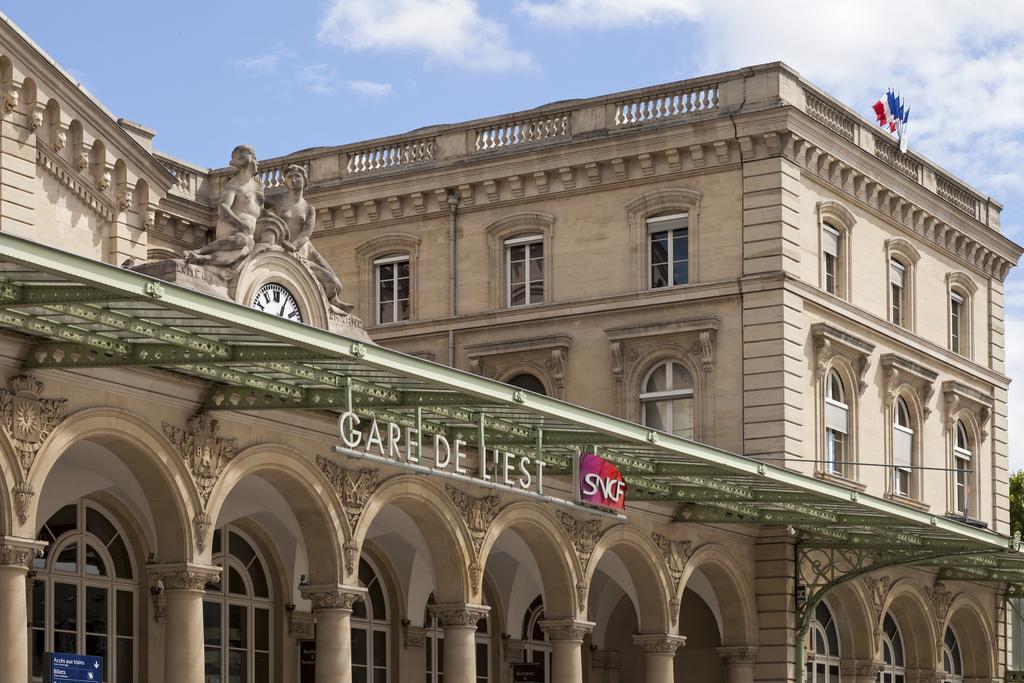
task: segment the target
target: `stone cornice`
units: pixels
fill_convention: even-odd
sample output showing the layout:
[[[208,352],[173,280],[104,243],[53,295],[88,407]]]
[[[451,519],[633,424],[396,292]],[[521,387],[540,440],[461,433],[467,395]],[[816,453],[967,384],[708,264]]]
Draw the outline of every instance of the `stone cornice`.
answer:
[[[470,345],[464,348],[466,353],[469,357],[482,357],[542,349],[542,350],[559,348],[567,350],[571,344],[572,338],[566,334],[541,337],[533,337],[526,339]]]
[[[98,188],[90,177],[75,170],[67,161],[40,142],[36,147],[36,162],[81,200],[92,211],[101,219],[109,222],[115,220],[119,211],[114,202]]]
[[[122,153],[135,167],[147,170],[146,179],[165,192],[174,184],[174,178],[142,145],[117,123],[116,117],[78,83],[47,54],[5,16],[0,12],[0,41],[3,45],[3,51],[10,55],[17,71],[25,70],[24,76],[32,78],[37,84],[40,100],[45,101],[51,97],[57,100],[63,112],[70,111],[95,133],[100,133],[115,156]]]

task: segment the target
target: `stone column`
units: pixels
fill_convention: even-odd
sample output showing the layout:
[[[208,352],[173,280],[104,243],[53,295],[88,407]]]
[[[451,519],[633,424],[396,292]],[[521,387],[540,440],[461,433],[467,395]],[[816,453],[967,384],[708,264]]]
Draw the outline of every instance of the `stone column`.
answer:
[[[28,619],[26,595],[26,577],[34,558],[47,544],[27,539],[3,536],[0,540],[0,665],[5,673],[4,678],[14,681],[25,681],[29,680],[28,641]]]
[[[354,604],[366,596],[366,588],[334,585],[332,586],[303,586],[301,590],[302,597],[311,601],[316,627],[316,675],[315,679],[317,683],[352,683],[351,616]]]
[[[591,668],[597,683],[619,683],[619,672],[621,669],[621,655],[619,651],[615,650],[598,649],[592,653],[591,662]]]
[[[726,677],[727,683],[754,683],[754,666],[756,662],[758,649],[756,646],[724,646],[716,649],[717,653],[725,662],[727,672]]]
[[[878,674],[882,667],[882,663],[870,660],[855,660],[851,659],[841,661],[843,680],[849,679],[850,683],[876,683]]]
[[[475,683],[476,673],[475,635],[478,621],[489,613],[489,606],[460,603],[446,603],[432,606],[431,611],[439,620],[443,628],[445,644],[444,661],[445,683]]]
[[[551,668],[550,680],[562,683],[582,683],[583,679],[581,646],[586,635],[592,631],[595,625],[593,622],[582,621],[570,618],[563,619],[544,620],[540,622],[541,628],[547,635],[552,647]]]
[[[633,642],[645,653],[645,683],[674,683],[674,657],[677,649],[685,645],[686,637],[681,635],[665,634],[642,634],[633,636]]]
[[[217,566],[185,563],[151,566],[150,573],[155,574],[166,597],[166,622],[164,644],[164,680],[185,683],[203,683],[205,679],[204,664],[204,642],[203,599],[207,584],[215,582],[220,578],[221,568]]]

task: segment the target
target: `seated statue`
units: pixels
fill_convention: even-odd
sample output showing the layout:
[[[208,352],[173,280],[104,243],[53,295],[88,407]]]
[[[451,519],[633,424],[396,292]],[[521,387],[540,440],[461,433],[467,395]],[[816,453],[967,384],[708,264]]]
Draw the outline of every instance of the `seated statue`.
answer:
[[[303,260],[323,288],[330,305],[340,313],[349,314],[354,306],[341,300],[342,284],[331,266],[313,246],[310,240],[315,224],[315,210],[304,197],[304,191],[308,183],[307,171],[299,165],[290,165],[283,170],[283,182],[288,191],[267,197],[264,219],[260,221],[260,229],[256,237],[257,241],[256,250],[279,247]]]
[[[183,252],[186,264],[210,266],[220,269],[227,275],[251,253],[255,245],[255,234],[256,222],[263,210],[264,196],[262,184],[255,176],[258,168],[254,149],[248,145],[238,145],[231,153],[230,165],[237,173],[225,183],[220,195],[215,240],[196,250]]]

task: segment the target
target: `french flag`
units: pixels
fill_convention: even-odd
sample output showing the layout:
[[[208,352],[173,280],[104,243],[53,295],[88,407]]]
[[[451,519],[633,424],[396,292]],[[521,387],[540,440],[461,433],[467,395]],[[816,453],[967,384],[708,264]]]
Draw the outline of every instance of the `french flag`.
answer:
[[[889,129],[890,133],[896,133],[900,142],[900,150],[906,153],[907,147],[906,127],[908,122],[910,110],[899,96],[890,88],[872,107],[875,113],[880,126]]]

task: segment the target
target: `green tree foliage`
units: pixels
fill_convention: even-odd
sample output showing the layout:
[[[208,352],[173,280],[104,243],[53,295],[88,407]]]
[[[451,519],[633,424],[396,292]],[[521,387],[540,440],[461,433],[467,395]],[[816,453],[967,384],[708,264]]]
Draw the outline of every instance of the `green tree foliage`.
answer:
[[[1020,532],[1024,535],[1024,470],[1019,470],[1012,474],[1009,480],[1009,494],[1011,529],[1011,533]]]

